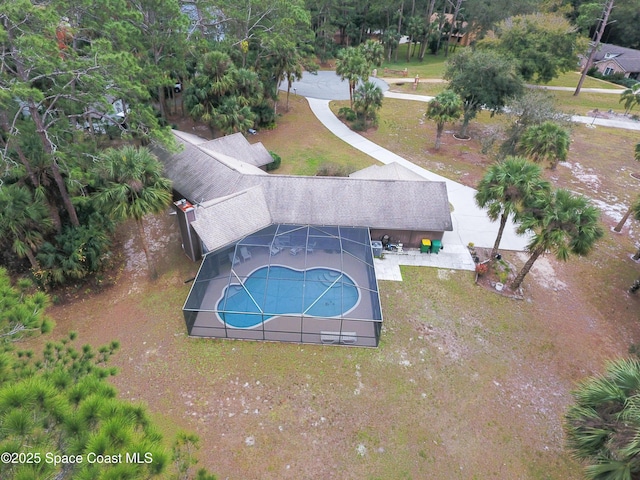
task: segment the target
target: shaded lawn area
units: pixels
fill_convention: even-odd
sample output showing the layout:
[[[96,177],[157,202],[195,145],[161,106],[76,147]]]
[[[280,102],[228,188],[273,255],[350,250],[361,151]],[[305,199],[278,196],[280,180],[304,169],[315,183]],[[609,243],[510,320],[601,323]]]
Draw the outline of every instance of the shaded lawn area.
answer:
[[[446,67],[445,63],[446,59],[442,52],[437,56],[427,52],[422,62],[418,59],[417,55],[408,62],[406,60],[407,48],[407,44],[401,44],[399,48],[396,62],[393,56],[390,62],[385,59],[381,67],[378,68],[379,76],[382,77],[384,68],[395,70],[403,70],[406,68],[408,72],[408,77],[413,78],[418,75],[422,78],[442,78]],[[395,77],[398,75],[389,74],[388,77]]]

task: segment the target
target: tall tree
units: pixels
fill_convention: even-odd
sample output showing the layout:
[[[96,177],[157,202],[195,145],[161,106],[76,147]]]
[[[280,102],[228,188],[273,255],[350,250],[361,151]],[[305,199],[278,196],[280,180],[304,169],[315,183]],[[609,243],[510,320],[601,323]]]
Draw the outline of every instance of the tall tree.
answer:
[[[216,126],[216,110],[224,97],[233,95],[236,88],[236,68],[231,58],[228,54],[218,51],[211,51],[206,53],[200,58],[196,67],[196,72],[190,84],[184,91],[184,102],[188,112],[193,118],[207,123],[213,133]]]
[[[36,257],[38,249],[45,241],[45,234],[51,229],[52,225],[48,210],[43,203],[35,199],[27,187],[14,184],[0,185],[0,240],[8,241],[13,251],[21,258],[27,257],[33,271],[37,271],[39,267]]]
[[[472,25],[471,28],[481,36],[490,31],[501,21],[513,16],[533,13],[540,10],[540,0],[522,0],[515,2],[511,0],[468,0],[465,6],[465,15]]]
[[[538,125],[533,125],[527,128],[523,133],[515,150],[536,162],[549,161],[551,169],[555,169],[558,162],[565,161],[568,155],[570,143],[570,137],[569,133],[566,129],[555,123],[550,121],[546,121]]]
[[[187,38],[189,23],[189,18],[181,12],[180,5],[177,0],[131,0],[128,5],[138,14],[134,18],[134,24],[137,28],[136,42],[132,46],[141,60],[145,72],[144,81],[150,90],[155,90],[161,115],[167,118],[165,91],[173,86],[184,75],[185,61],[184,55],[187,50]]]
[[[530,256],[509,287],[516,291],[535,262],[545,251],[552,251],[559,260],[566,261],[572,254],[582,256],[587,255],[593,248],[595,244],[603,235],[603,230],[599,221],[599,210],[585,197],[575,194],[563,189],[558,189],[547,196],[538,198],[531,209],[527,209],[521,217],[518,232],[523,233],[529,231],[533,232],[533,236],[527,247]]]
[[[157,272],[155,264],[151,258],[145,235],[143,220],[145,216],[161,212],[169,206],[172,197],[171,182],[162,176],[162,165],[148,149],[126,146],[119,149],[108,149],[101,158],[101,168],[104,172],[105,184],[99,188],[95,196],[96,203],[118,222],[134,218],[138,226],[140,238],[152,278],[157,278]]]
[[[441,139],[445,124],[450,123],[460,118],[463,111],[463,102],[459,95],[451,90],[444,90],[428,103],[428,107],[426,113],[426,117],[431,120],[435,121],[437,129],[435,146],[435,150],[439,150],[441,145]]]
[[[448,60],[444,78],[449,81],[449,88],[458,94],[463,100],[464,113],[460,136],[467,137],[467,130],[470,120],[474,118],[482,108],[489,110],[492,114],[499,113],[510,98],[521,95],[524,88],[523,82],[516,70],[515,64],[509,59],[496,52],[466,49],[453,56]]]
[[[557,100],[555,96],[544,90],[540,89],[526,89],[523,95],[509,100],[505,113],[509,120],[509,125],[506,129],[506,139],[501,143],[499,153],[501,157],[512,155],[516,155],[516,149],[524,132],[530,127],[534,125],[539,125],[547,121],[551,121],[563,127],[568,128],[571,124],[571,116],[561,111],[557,107]]]
[[[336,74],[340,76],[342,80],[347,80],[349,85],[350,103],[351,108],[353,108],[353,93],[358,82],[363,79],[368,79],[370,72],[370,65],[360,49],[352,47],[348,47],[340,51],[336,63]]]
[[[380,67],[384,60],[384,48],[383,44],[377,41],[373,40],[368,40],[359,46],[365,58],[371,67]]]
[[[565,428],[567,439],[567,445],[575,457],[588,463],[585,472],[586,478],[593,480],[631,480],[637,478],[640,467],[640,459],[638,441],[640,434],[640,361],[636,358],[614,360],[607,364],[604,374],[588,378],[580,383],[573,393],[574,401],[565,415]]]
[[[583,83],[592,64],[599,45],[607,25],[610,14],[614,6],[614,0],[607,0],[604,6],[601,17],[598,17],[598,25],[595,36],[595,39],[591,47],[591,49],[584,66],[578,83],[575,91],[574,92],[574,96],[578,96],[581,90]]]
[[[538,166],[520,157],[507,157],[503,162],[495,163],[490,167],[478,185],[475,200],[479,207],[487,210],[488,217],[493,221],[499,220],[500,222],[497,236],[490,255],[490,261],[494,261],[497,255],[506,224],[510,217],[517,223],[528,207],[535,203],[536,199],[547,196],[551,188],[549,183],[542,178],[542,171]]]
[[[518,71],[525,81],[534,81],[542,83],[547,83],[554,78],[565,72],[574,70],[578,61],[578,55],[583,53],[586,46],[586,38],[581,37],[578,33],[576,27],[563,17],[555,14],[537,14],[512,17],[499,23],[496,27],[494,35],[487,37],[479,43],[479,47],[492,49],[515,59]]]
[[[52,186],[35,182],[33,188],[44,187],[49,205],[59,205],[66,216],[62,221],[77,227],[80,223],[76,207],[76,198],[85,194],[84,185],[72,178],[74,168],[80,166],[75,146],[87,140],[82,132],[86,123],[101,122],[103,131],[109,126],[119,129],[123,136],[152,137],[171,142],[170,132],[160,127],[150,105],[148,90],[141,81],[142,69],[129,44],[135,37],[131,10],[116,2],[102,2],[100,8],[80,2],[67,2],[60,0],[45,3],[26,0],[0,0],[0,7],[0,110],[8,113],[0,125],[6,138],[29,133],[40,145],[45,173],[52,181]],[[27,170],[29,157],[18,153],[16,142],[9,139],[6,144],[12,146]],[[31,124],[33,129],[20,129],[20,122]],[[58,230],[62,225],[51,213]],[[120,105],[119,116],[113,105]]]

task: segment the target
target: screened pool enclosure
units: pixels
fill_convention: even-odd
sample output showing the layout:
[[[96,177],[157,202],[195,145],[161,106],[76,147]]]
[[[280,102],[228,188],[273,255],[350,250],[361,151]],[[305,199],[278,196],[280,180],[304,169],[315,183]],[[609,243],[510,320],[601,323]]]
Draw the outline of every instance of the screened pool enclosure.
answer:
[[[191,336],[366,346],[378,346],[382,316],[369,233],[366,228],[289,225],[273,225],[240,240],[236,245],[206,254],[183,309],[188,331]]]

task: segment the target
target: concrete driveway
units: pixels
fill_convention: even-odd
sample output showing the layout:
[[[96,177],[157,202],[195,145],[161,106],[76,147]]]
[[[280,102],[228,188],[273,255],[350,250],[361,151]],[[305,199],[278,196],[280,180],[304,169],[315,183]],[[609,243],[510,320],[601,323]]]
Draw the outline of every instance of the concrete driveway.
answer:
[[[304,71],[302,79],[293,83],[291,89],[291,93],[306,97],[327,100],[349,100],[349,89],[348,82],[341,80],[339,76],[333,71],[318,71],[316,75]],[[381,88],[384,93],[389,89],[388,83],[378,78],[370,77],[369,80],[372,81]],[[287,91],[287,82],[285,81],[280,84],[279,89],[283,91]]]

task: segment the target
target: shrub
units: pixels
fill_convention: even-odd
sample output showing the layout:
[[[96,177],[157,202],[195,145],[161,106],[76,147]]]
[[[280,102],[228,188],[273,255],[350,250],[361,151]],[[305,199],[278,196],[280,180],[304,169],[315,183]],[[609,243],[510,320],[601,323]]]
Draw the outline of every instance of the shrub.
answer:
[[[347,121],[355,121],[357,117],[356,114],[351,108],[347,107],[341,107],[338,112],[338,117],[343,118]]]
[[[487,273],[489,268],[487,264],[485,263],[479,263],[481,264],[477,264],[475,269],[477,274],[480,276],[481,275],[483,275]]]
[[[271,171],[275,170],[279,168],[281,164],[281,157],[277,154],[271,151],[269,151],[269,152],[273,159],[273,162],[269,163],[266,167],[267,171]]]
[[[276,122],[276,116],[273,107],[269,104],[267,100],[263,100],[260,104],[252,107],[251,110],[256,116],[256,123],[260,128],[264,129],[272,127]]]
[[[316,173],[316,176],[323,176],[344,177],[348,176],[352,171],[347,166],[342,166],[327,162],[320,165]]]

